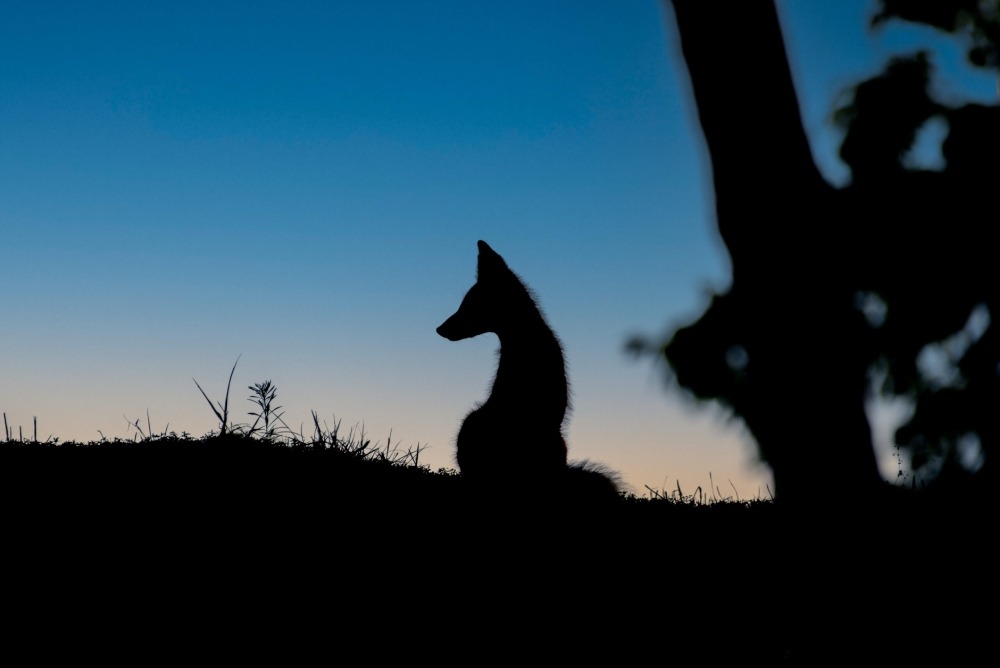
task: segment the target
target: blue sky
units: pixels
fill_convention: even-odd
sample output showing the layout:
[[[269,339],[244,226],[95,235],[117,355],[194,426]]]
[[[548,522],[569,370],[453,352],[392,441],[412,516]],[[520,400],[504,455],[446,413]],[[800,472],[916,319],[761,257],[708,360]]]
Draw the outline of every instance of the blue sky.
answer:
[[[217,425],[191,378],[219,399],[238,354],[232,401],[238,419],[249,409],[247,385],[271,378],[290,425],[308,425],[311,412],[363,426],[376,439],[426,447],[422,460],[435,468],[452,465],[452,440],[462,417],[487,393],[495,362],[495,337],[451,344],[434,333],[474,280],[477,239],[487,240],[536,292],[566,351],[575,405],[567,430],[572,457],[599,460],[622,472],[632,489],[715,486],[743,497],[765,495],[770,473],[754,465],[755,449],[739,428],[667,390],[655,365],[623,353],[631,333],[657,334],[698,315],[709,289],[728,285],[728,262],[712,224],[707,165],[669,12],[653,0],[613,2],[94,2],[6,1],[0,27],[0,268],[4,296],[0,332],[0,408],[14,427],[38,418],[40,435],[79,440],[131,436],[127,421],[150,416],[153,429],[203,434]],[[924,31],[867,32],[868,1],[819,0],[778,4],[816,160],[833,181],[845,178],[828,118],[839,90],[878,70],[889,54],[929,39]],[[962,74],[953,88],[989,95],[995,82]],[[952,68],[961,56],[945,47],[940,62]]]

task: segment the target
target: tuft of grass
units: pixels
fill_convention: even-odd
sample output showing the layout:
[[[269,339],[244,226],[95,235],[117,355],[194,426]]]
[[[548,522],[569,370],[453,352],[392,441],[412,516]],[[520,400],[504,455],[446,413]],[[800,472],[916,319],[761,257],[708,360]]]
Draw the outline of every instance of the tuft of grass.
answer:
[[[730,479],[729,483],[733,490],[733,495],[723,494],[720,488],[715,483],[711,472],[709,472],[710,486],[710,493],[706,493],[701,486],[697,486],[692,493],[684,493],[679,480],[675,481],[675,486],[674,490],[657,489],[645,484],[646,493],[644,497],[635,500],[694,507],[722,505],[727,506],[746,506],[773,502],[773,496],[768,488],[769,498],[765,498],[758,492],[757,497],[750,499],[741,498],[737,489]]]
[[[252,411],[248,414],[256,418],[254,422],[248,429],[248,434],[252,436],[259,432],[264,440],[272,440],[277,437],[278,425],[286,431],[291,431],[283,419],[282,407],[273,405],[277,395],[277,388],[270,380],[266,380],[262,383],[257,383],[248,387],[254,393],[247,399],[257,405],[257,412]],[[262,420],[264,426],[259,426]]]
[[[18,433],[16,439],[13,434],[13,429],[8,423],[6,411],[3,413],[4,429],[4,437],[3,441],[7,443],[32,443],[37,444],[41,443],[48,444],[57,444],[59,439],[50,435],[45,440],[40,442],[38,438],[38,420],[37,416],[33,416],[32,434],[31,438],[26,440],[24,434],[23,427],[19,425],[17,429]]]
[[[341,420],[334,416],[332,428],[326,423],[321,424],[317,411],[312,411],[313,431],[311,438],[307,440],[300,435],[292,438],[292,445],[305,445],[318,450],[332,449],[339,450],[362,460],[379,461],[393,464],[420,467],[419,460],[420,452],[427,448],[418,443],[415,448],[408,448],[404,451],[400,447],[400,440],[393,444],[391,429],[383,447],[378,441],[373,444],[367,434],[363,423],[352,425],[345,436],[341,431]]]
[[[130,429],[134,430],[133,441],[138,442],[143,442],[151,440],[155,438],[164,438],[173,433],[169,431],[169,422],[166,426],[158,435],[153,432],[149,410],[147,408],[146,415],[146,430],[143,429],[138,418],[133,420],[123,416],[128,424]],[[103,433],[99,431],[102,440],[107,440]]]
[[[217,402],[218,408],[213,403],[196,379],[193,379],[196,385],[206,400],[220,422],[219,435],[224,437],[227,432],[229,423],[228,412],[228,406],[230,390],[234,373],[241,354],[234,363],[227,383],[225,399],[224,403]]]
[[[420,468],[419,455],[427,447],[420,444],[402,451],[400,440],[393,444],[391,429],[384,445],[369,438],[363,423],[353,425],[345,435],[341,429],[341,420],[334,417],[332,427],[321,421],[317,412],[312,410],[313,432],[307,437],[302,429],[297,433],[284,421],[282,407],[276,405],[277,387],[270,379],[247,387],[252,393],[247,399],[256,406],[248,415],[255,418],[252,424],[232,423],[229,414],[229,397],[234,373],[240,357],[238,357],[231,370],[226,388],[225,400],[213,403],[196,379],[195,383],[220,423],[219,429],[215,437],[221,439],[231,436],[243,437],[249,440],[260,440],[275,446],[297,449],[307,448],[318,451],[333,451],[342,453],[361,461],[372,461]]]

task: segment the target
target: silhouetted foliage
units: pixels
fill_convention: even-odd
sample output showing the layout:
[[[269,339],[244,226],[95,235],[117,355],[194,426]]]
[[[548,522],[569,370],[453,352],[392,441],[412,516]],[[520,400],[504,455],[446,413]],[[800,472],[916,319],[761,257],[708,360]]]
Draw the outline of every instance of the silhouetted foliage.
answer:
[[[995,189],[1000,179],[1000,106],[968,103],[958,106],[935,100],[931,94],[932,65],[926,53],[918,53],[906,61],[892,61],[884,75],[860,84],[854,90],[853,111],[844,121],[846,131],[841,154],[852,168],[852,182],[847,191],[855,196],[860,206],[880,212],[878,249],[884,260],[873,262],[870,284],[863,286],[883,302],[885,317],[874,332],[887,394],[911,398],[915,408],[912,418],[896,432],[896,442],[910,452],[915,469],[946,482],[940,471],[975,472],[983,485],[994,483],[998,453],[997,409],[1000,405],[1000,348],[992,318],[1000,309],[995,269],[995,227],[998,221]],[[874,21],[876,25],[895,18],[930,25],[966,41],[969,63],[1000,71],[1000,3],[994,1],[902,2],[886,0]],[[936,172],[910,166],[901,157],[880,174],[847,159],[848,147],[866,142],[875,151],[889,143],[888,128],[892,124],[908,136],[902,151],[910,150],[916,133],[932,118],[944,122],[949,130],[940,148],[945,166]],[[907,97],[911,113],[887,117],[863,108],[861,100],[868,95]],[[903,66],[921,71],[908,77],[900,76]]]
[[[880,9],[873,18],[872,25],[876,26],[895,19],[926,25],[954,35],[967,41],[967,56],[970,63],[979,67],[1000,68],[1000,4],[995,0],[880,0]]]
[[[733,281],[697,321],[674,332],[661,348],[679,384],[700,399],[720,401],[745,422],[774,474],[777,500],[820,501],[838,487],[869,500],[881,487],[865,405],[872,379],[881,379],[880,393],[910,399],[916,410],[895,436],[926,480],[948,467],[973,472],[983,486],[995,477],[1000,399],[1000,341],[990,318],[1000,310],[992,228],[997,222],[994,188],[1000,180],[1000,107],[977,104],[950,106],[932,96],[933,61],[925,51],[892,59],[882,74],[858,84],[834,116],[844,133],[840,154],[853,175],[848,185],[837,189],[822,178],[812,159],[799,114],[776,12],[771,0],[750,0],[719,7],[696,0],[671,0],[711,161],[719,231],[732,259]],[[969,0],[919,2],[884,0],[873,25],[896,19],[925,23],[967,40],[970,63],[983,67],[1000,67],[1000,3]],[[949,131],[941,149],[946,165],[937,171],[915,167],[910,158],[918,133],[930,120],[944,121]]]

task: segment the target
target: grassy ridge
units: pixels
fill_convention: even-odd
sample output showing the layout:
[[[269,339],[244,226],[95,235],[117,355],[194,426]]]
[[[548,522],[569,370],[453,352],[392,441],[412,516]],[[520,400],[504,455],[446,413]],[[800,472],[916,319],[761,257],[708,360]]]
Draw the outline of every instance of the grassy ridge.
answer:
[[[384,444],[374,441],[356,425],[344,431],[339,420],[327,426],[313,410],[313,433],[296,432],[283,420],[283,407],[277,404],[277,387],[269,380],[249,386],[252,423],[236,423],[232,418],[229,399],[239,356],[230,371],[223,400],[212,400],[196,379],[194,383],[218,421],[218,429],[200,438],[165,431],[155,435],[148,414],[144,426],[139,419],[129,422],[135,438],[63,443],[53,438],[39,441],[36,419],[29,440],[19,427],[16,437],[4,414],[4,437],[0,452],[13,473],[8,485],[46,489],[49,499],[71,494],[90,499],[99,490],[131,485],[129,492],[149,496],[171,485],[184,486],[188,498],[240,497],[248,501],[262,495],[284,499],[300,498],[301,503],[321,504],[324,495],[363,499],[367,503],[435,504],[440,510],[471,505],[493,508],[518,507],[525,513],[547,506],[554,512],[572,512],[582,504],[586,512],[621,513],[633,510],[644,515],[689,507],[730,504],[745,509],[769,504],[762,500],[746,501],[723,496],[720,489],[705,495],[700,488],[688,497],[679,489],[668,493],[650,489],[647,498],[623,493],[595,504],[587,502],[594,489],[582,490],[587,480],[604,479],[573,469],[568,479],[529,490],[522,489],[524,471],[512,471],[511,485],[499,485],[488,491],[467,489],[455,470],[432,471],[420,464],[421,444],[405,449],[389,435]],[[498,458],[497,467],[508,465]]]
[[[483,495],[467,488],[455,471],[432,471],[389,449],[349,439],[337,446],[327,438],[307,443],[263,438],[232,429],[200,438],[170,435],[90,443],[0,442],[0,497],[9,580],[5,600],[31,619],[50,619],[54,609],[73,605],[73,628],[144,638],[143,652],[164,641],[159,634],[181,622],[183,628],[238,628],[249,635],[234,646],[216,635],[202,641],[229,656],[287,662],[290,652],[390,652],[402,658],[439,658],[449,645],[465,643],[508,659],[538,653],[556,659],[605,657],[619,665],[662,654],[711,662],[749,659],[775,665],[815,665],[831,658],[953,659],[989,648],[993,635],[966,635],[977,624],[960,613],[985,593],[968,561],[989,552],[981,524],[955,521],[958,514],[908,501],[865,510],[803,512],[768,501],[705,503],[662,495],[626,496],[600,506],[519,493]],[[89,628],[92,603],[112,600],[120,607]],[[913,629],[930,626],[934,632],[914,635]]]
[[[748,659],[774,665],[820,665],[829,660],[953,661],[995,649],[994,633],[965,612],[997,593],[982,559],[990,553],[995,514],[983,496],[955,496],[888,487],[885,498],[855,504],[849,493],[831,491],[831,503],[822,508],[791,508],[769,500],[677,493],[622,494],[593,504],[564,488],[545,495],[519,487],[471,490],[454,470],[432,471],[419,462],[420,449],[372,441],[362,430],[323,426],[314,413],[312,435],[296,434],[283,423],[273,384],[252,385],[253,423],[233,423],[227,398],[211,405],[220,428],[204,437],[161,433],[134,421],[135,438],[78,443],[26,438],[7,427],[0,445],[0,495],[7,606],[26,622],[26,638],[43,628],[37,647],[72,638],[75,653],[111,632],[121,647],[138,638],[132,657],[164,647],[181,648],[180,657],[212,650],[224,657],[287,664],[292,657],[368,655],[441,660],[462,646],[461,657],[535,657],[558,661],[603,659],[618,665],[687,658],[713,664]],[[198,628],[214,630],[188,645]],[[239,642],[219,631],[239,628]]]

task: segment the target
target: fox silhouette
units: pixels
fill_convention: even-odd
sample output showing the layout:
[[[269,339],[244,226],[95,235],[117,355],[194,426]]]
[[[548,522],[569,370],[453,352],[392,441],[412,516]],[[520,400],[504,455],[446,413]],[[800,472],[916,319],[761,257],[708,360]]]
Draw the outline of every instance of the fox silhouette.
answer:
[[[519,483],[554,488],[570,480],[583,487],[618,496],[616,474],[589,462],[568,464],[563,425],[570,407],[570,395],[563,350],[560,342],[544,317],[532,292],[487,243],[479,240],[476,281],[464,297],[457,311],[436,329],[437,333],[450,341],[457,341],[489,333],[497,334],[500,344],[497,369],[488,398],[465,417],[456,438],[456,461],[464,479],[480,483]],[[516,454],[516,462],[509,457]]]

